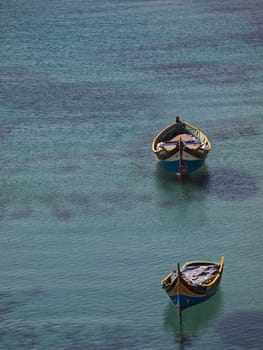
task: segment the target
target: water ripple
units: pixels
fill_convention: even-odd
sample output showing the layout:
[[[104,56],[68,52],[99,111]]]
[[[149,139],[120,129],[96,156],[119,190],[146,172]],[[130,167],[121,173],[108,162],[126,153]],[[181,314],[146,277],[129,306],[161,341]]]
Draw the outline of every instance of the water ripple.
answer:
[[[241,310],[232,313],[225,318],[221,321],[218,327],[218,331],[223,340],[224,344],[229,347],[238,347],[238,349],[259,349],[260,344],[263,344],[263,311],[249,311]]]

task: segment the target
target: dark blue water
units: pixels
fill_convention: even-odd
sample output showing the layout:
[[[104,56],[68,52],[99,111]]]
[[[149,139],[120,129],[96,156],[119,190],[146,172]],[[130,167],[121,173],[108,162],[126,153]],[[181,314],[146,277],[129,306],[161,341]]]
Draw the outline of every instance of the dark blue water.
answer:
[[[99,0],[29,1],[11,0],[0,3],[0,186],[0,349],[97,350],[134,349],[228,349],[263,349],[262,200],[262,141],[263,43],[262,29],[263,3],[257,0],[201,1]],[[151,151],[151,142],[157,132],[175,119],[176,115],[200,127],[212,141],[212,148],[204,168],[181,180],[159,168]],[[160,281],[179,262],[200,259],[217,261],[225,255],[225,268],[219,292],[208,301],[183,312],[183,332],[180,332],[176,311],[161,288]]]

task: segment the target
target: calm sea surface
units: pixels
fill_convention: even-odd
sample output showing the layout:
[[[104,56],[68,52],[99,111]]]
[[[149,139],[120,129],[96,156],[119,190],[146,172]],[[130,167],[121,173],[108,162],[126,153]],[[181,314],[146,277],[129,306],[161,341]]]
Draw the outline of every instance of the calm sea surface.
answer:
[[[263,118],[263,2],[259,0],[97,0],[8,0],[0,3],[0,295],[0,350],[145,350],[173,349],[200,350],[259,350],[263,348],[263,229],[262,200]],[[159,168],[151,151],[151,142],[157,132],[175,119],[176,115],[200,127],[211,138],[212,148],[204,168],[181,180]],[[179,331],[177,312],[161,288],[160,281],[179,262],[200,259],[217,261],[225,255],[225,268],[219,292],[207,302],[184,311],[182,335]]]

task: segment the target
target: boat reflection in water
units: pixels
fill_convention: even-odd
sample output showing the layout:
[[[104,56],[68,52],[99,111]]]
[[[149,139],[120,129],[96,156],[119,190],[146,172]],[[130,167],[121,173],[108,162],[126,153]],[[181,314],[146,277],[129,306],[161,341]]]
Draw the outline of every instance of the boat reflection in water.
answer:
[[[173,333],[176,342],[179,346],[179,349],[182,350],[189,346],[190,348],[194,338],[198,336],[199,331],[204,333],[204,329],[210,324],[212,320],[215,320],[217,316],[220,311],[223,299],[223,294],[220,288],[212,299],[210,299],[204,303],[199,304],[191,308],[185,309],[183,316],[183,324],[180,324],[180,321],[178,317],[178,311],[176,307],[170,302],[167,306],[164,312],[164,326],[168,331]]]

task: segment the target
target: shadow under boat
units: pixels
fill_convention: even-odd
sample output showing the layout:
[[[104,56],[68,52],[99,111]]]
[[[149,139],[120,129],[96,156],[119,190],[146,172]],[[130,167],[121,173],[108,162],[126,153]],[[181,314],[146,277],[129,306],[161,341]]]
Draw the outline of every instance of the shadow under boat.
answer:
[[[155,185],[156,185],[157,192],[160,198],[159,200],[161,205],[165,207],[172,207],[177,206],[179,201],[188,202],[196,201],[200,202],[206,198],[208,191],[207,189],[209,184],[209,174],[206,166],[205,166],[189,176],[179,177],[171,173],[165,172],[163,168],[157,164],[156,169]]]
[[[164,313],[164,328],[173,333],[174,336],[177,343],[181,345],[181,349],[184,349],[183,345],[191,345],[193,338],[197,336],[199,331],[203,331],[217,316],[220,311],[223,300],[223,294],[220,288],[215,295],[210,299],[203,303],[198,304],[183,311],[182,316],[182,325],[180,322],[178,315],[178,311],[176,307],[170,302],[167,306]]]
[[[163,192],[168,192],[177,193],[181,191],[188,193],[191,198],[202,190],[202,195],[210,195],[218,197],[218,199],[228,201],[238,201],[252,198],[257,195],[259,186],[256,177],[252,174],[244,170],[227,168],[209,167],[205,164],[202,168],[191,174],[183,177],[179,177],[166,171],[157,163],[156,168],[156,186]]]

